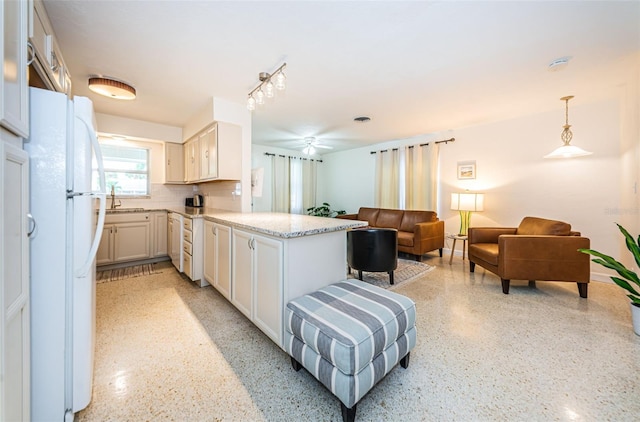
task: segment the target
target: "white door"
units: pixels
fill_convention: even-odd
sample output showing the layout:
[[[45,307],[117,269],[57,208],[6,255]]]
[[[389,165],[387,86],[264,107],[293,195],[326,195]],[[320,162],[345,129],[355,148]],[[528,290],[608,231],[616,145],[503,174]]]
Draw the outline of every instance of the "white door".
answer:
[[[28,207],[29,182],[28,157],[26,152],[0,140],[0,185],[2,204],[0,211],[0,278],[0,303],[2,311],[0,317],[0,421],[17,421],[30,420],[30,363],[29,276]]]

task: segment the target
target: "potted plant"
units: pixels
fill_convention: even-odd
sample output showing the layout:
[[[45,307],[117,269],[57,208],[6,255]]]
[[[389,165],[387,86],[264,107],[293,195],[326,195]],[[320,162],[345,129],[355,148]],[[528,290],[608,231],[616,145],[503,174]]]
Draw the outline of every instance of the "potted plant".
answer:
[[[640,279],[638,275],[610,256],[591,249],[580,249],[578,251],[598,257],[591,261],[606,267],[615,270],[621,277],[611,276],[611,280],[628,292],[627,296],[630,300],[633,327],[635,334],[640,336]],[[621,225],[616,223],[620,231],[624,235],[627,247],[635,259],[636,265],[640,266],[640,235],[636,242],[631,235]]]
[[[329,217],[334,217],[337,215],[342,215],[346,214],[346,210],[331,210],[329,203],[324,202],[321,206],[311,207],[306,210],[308,215],[312,216]]]

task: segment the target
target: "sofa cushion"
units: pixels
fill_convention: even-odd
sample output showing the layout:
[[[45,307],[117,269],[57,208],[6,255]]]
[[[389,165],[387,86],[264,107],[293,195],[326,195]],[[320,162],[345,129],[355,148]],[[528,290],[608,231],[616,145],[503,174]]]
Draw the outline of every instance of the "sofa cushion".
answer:
[[[431,211],[426,211],[408,210],[405,211],[400,225],[399,230],[409,232],[413,232],[415,224],[424,222],[428,222],[437,221],[437,216],[435,212]]]
[[[472,255],[492,265],[497,266],[498,264],[499,245],[496,243],[479,243],[475,244],[469,244],[469,255],[472,256]]]
[[[358,214],[358,220],[365,221],[369,222],[369,226],[375,226],[375,223],[378,217],[379,212],[379,208],[372,208],[360,207]]]
[[[550,235],[567,236],[571,234],[571,225],[561,221],[544,219],[535,217],[525,217],[520,224],[516,232],[517,235]]]
[[[389,209],[380,209],[378,216],[375,223],[375,227],[386,228],[390,228],[399,229],[402,219],[404,212],[403,210]]]

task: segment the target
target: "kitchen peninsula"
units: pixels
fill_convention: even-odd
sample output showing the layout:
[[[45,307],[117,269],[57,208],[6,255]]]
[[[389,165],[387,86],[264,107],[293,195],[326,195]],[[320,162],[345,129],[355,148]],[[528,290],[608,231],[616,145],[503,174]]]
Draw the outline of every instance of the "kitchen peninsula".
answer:
[[[201,265],[204,279],[216,289],[280,347],[284,349],[284,308],[290,300],[346,278],[346,231],[352,228],[366,226],[367,222],[279,213],[240,213],[211,209],[185,208],[168,210],[195,220],[203,220],[203,241],[199,244],[193,244],[193,248],[202,248],[203,263],[193,262],[194,268]]]

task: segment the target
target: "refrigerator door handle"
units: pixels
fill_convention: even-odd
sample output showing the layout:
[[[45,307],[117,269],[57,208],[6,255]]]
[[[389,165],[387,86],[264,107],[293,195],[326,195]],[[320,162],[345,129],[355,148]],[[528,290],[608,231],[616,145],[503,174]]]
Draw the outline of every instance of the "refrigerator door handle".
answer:
[[[91,195],[98,198],[99,202],[99,209],[96,227],[96,231],[93,238],[93,243],[88,253],[87,259],[83,266],[75,271],[75,277],[86,277],[89,273],[92,267],[100,243],[103,230],[106,212],[106,186],[105,177],[102,154],[99,143],[91,125],[78,115],[76,119],[83,123],[86,128],[89,135],[89,140],[92,145],[98,166],[100,191]]]

